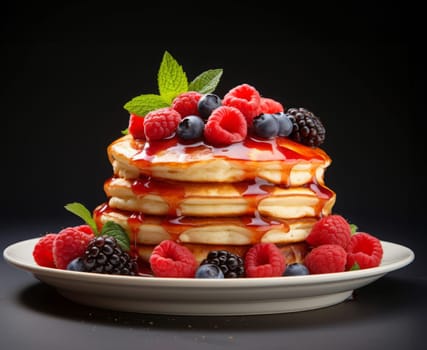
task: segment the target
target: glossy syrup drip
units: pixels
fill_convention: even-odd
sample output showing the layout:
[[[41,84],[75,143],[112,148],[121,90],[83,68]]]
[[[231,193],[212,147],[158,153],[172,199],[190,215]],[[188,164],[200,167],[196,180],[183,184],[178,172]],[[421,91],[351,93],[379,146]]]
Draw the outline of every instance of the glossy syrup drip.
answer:
[[[214,224],[218,224],[217,218],[180,216],[151,216],[138,212],[132,212],[132,213],[111,208],[105,203],[94,210],[94,217],[99,227],[102,226],[101,219],[102,215],[113,212],[117,213],[121,213],[127,217],[127,221],[128,231],[131,237],[129,238],[136,243],[136,235],[138,234],[141,224],[147,223],[151,224],[160,225],[170,236],[174,240],[179,241],[179,236],[187,230],[196,227],[202,227]],[[285,220],[274,218],[267,218],[262,216],[256,211],[254,215],[250,215],[234,217],[227,217],[221,218],[220,223],[244,227],[252,233],[252,243],[258,242],[265,233],[272,229],[279,229],[285,232],[289,231],[289,226]]]
[[[319,217],[323,216],[322,210],[324,207],[327,201],[328,201],[333,197],[335,196],[335,192],[328,188],[324,186],[320,185],[314,181],[314,182],[304,185],[307,187],[316,194],[317,198],[319,199],[317,204],[314,208],[314,211],[317,217]]]
[[[160,196],[168,203],[169,209],[168,214],[172,216],[180,216],[180,208],[179,208],[181,201],[187,197],[186,188],[194,188],[199,186],[193,183],[188,183],[168,181],[159,180],[149,177],[139,177],[141,178],[132,181],[131,189],[136,196],[143,196],[149,194],[156,194]],[[239,196],[244,198],[248,206],[247,213],[254,214],[259,202],[270,194],[274,187],[274,185],[264,180],[256,178],[255,180],[241,182],[229,184],[226,185],[231,187],[237,192]],[[203,197],[203,195],[198,194],[196,195]]]
[[[174,163],[181,163],[183,160],[188,161],[200,161],[211,158],[216,157],[245,162],[250,161],[262,162],[263,161],[285,161],[308,160],[329,161],[329,156],[322,150],[318,148],[312,148],[295,142],[286,138],[279,137],[272,139],[259,139],[255,137],[248,137],[242,142],[234,143],[228,146],[222,147],[216,147],[200,142],[189,144],[180,143],[176,137],[165,140],[140,142],[134,140],[133,147],[137,149],[137,153],[133,157],[133,162],[141,167],[145,167],[166,153],[174,155]]]
[[[139,178],[131,181],[131,189],[135,196],[140,197],[150,194],[159,195],[169,206],[168,215],[173,216],[181,216],[181,211],[180,206],[182,201],[188,197],[187,191],[198,187],[198,184],[173,181],[168,181],[156,179],[148,176],[142,176]],[[275,188],[286,188],[286,186],[275,185],[263,179],[257,178],[251,180],[227,184],[223,184],[227,189],[234,190],[234,194],[244,199],[247,206],[245,212],[251,215],[255,214],[261,201],[271,195]],[[313,177],[313,182],[304,186],[312,191],[320,201],[315,208],[316,215],[319,215],[324,205],[335,193],[328,188],[315,182]],[[221,186],[221,184],[204,184],[207,188],[207,192],[212,187]],[[203,197],[204,194],[196,193],[196,197]],[[217,198],[221,198],[221,193],[219,193]],[[114,180],[113,177],[106,182]]]
[[[137,196],[143,196],[149,194],[156,194],[160,196],[167,201],[169,209],[168,214],[171,215],[176,215],[179,211],[179,204],[181,200],[185,197],[185,188],[176,183],[165,181],[160,181],[150,177],[143,177],[138,179],[133,180],[131,187],[133,193]]]

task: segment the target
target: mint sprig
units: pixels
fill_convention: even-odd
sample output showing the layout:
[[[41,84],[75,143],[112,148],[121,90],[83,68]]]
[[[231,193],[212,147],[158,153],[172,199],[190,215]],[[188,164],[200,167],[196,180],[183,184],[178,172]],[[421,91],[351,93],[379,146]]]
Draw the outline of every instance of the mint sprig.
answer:
[[[96,223],[90,211],[82,204],[78,202],[74,202],[65,205],[64,207],[69,211],[84,220],[85,223],[90,226],[93,231],[95,236],[100,236],[105,235],[114,237],[121,248],[125,251],[130,251],[130,243],[129,238],[127,234],[123,228],[118,224],[112,221],[109,221],[104,224],[100,232],[98,231]]]
[[[159,108],[168,107],[170,104],[163,99],[160,95],[150,94],[144,94],[134,98],[125,104],[124,107],[130,113],[140,116],[145,116],[149,112]]]
[[[358,263],[356,261],[353,266],[349,269],[349,271],[353,271],[360,270],[360,267]]]
[[[181,93],[188,91],[188,82],[187,77],[181,65],[166,51],[164,54],[157,76],[159,92],[162,99],[169,104],[171,104],[174,97]]]
[[[125,251],[129,251],[130,249],[130,241],[128,236],[122,227],[118,224],[112,221],[107,221],[103,226],[101,231],[101,235],[105,235],[114,237],[121,248]]]
[[[219,82],[222,75],[223,71],[222,69],[212,69],[204,72],[199,75],[189,84],[188,89],[190,91],[196,91],[202,94],[212,93],[216,88]]]
[[[64,206],[67,210],[81,218],[86,224],[90,226],[93,231],[95,235],[98,235],[98,230],[94,219],[90,211],[82,204],[78,202],[74,202],[68,204]]]
[[[134,97],[123,106],[128,112],[142,117],[153,110],[170,106],[175,97],[187,91],[195,91],[204,94],[213,92],[217,86],[223,73],[223,69],[214,69],[208,70],[198,75],[194,80],[189,83],[185,72],[183,68],[169,52],[165,51],[157,74],[158,94],[144,94]]]

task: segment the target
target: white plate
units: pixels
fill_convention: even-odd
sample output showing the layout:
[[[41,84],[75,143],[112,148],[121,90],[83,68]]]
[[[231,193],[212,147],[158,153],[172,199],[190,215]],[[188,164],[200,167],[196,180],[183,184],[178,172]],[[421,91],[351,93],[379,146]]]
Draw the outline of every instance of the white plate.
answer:
[[[285,313],[321,308],[342,302],[352,295],[353,290],[364,286],[378,279],[391,271],[404,267],[414,260],[414,252],[408,248],[394,243],[382,241],[384,252],[383,260],[380,267],[339,273],[284,277],[228,279],[216,280],[212,279],[166,278],[118,276],[78,272],[40,267],[34,261],[32,255],[33,248],[39,237],[13,244],[6,248],[3,253],[5,260],[18,268],[31,272],[36,278],[56,288],[60,294],[71,300],[81,304],[116,310],[144,313],[179,315],[239,315]]]

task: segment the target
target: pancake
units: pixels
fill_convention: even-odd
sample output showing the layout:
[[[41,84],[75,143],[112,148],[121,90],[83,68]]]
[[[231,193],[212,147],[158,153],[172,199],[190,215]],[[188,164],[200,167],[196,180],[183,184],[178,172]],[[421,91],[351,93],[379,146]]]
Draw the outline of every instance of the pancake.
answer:
[[[306,217],[315,217],[329,214],[335,202],[335,193],[326,187],[312,183],[303,187],[292,187],[288,188],[273,184],[261,179],[235,183],[193,183],[161,180],[145,177],[133,180],[114,177],[105,182],[104,187],[105,192],[109,198],[109,207],[129,211],[138,211],[148,215],[204,216],[208,217],[225,216],[254,215],[256,211],[265,216],[286,219],[290,219]]]
[[[251,245],[261,242],[269,242],[279,244],[290,244],[304,241],[318,218],[308,217],[296,219],[280,219],[261,216],[257,214],[252,216],[222,217],[209,217],[163,216],[145,215],[139,212],[122,211],[110,207],[106,203],[95,208],[94,217],[98,227],[102,227],[107,221],[112,221],[122,226],[129,236],[131,241],[137,244],[153,245],[158,244],[163,240],[171,239],[181,243],[203,244],[210,245]]]
[[[288,263],[302,262],[309,248],[305,240],[315,223],[322,217],[330,214],[335,203],[336,194],[324,184],[325,169],[331,164],[331,158],[320,147],[311,147],[286,137],[261,138],[249,131],[244,140],[224,146],[213,145],[205,141],[184,141],[175,134],[160,140],[146,139],[127,134],[113,141],[107,148],[107,155],[113,169],[113,175],[103,183],[107,200],[95,209],[93,215],[99,229],[109,220],[121,225],[128,235],[132,246],[143,262],[148,263],[152,249],[165,240],[172,240],[189,248],[199,263],[213,250],[225,250],[244,256],[248,249],[258,243],[274,243],[280,248]]]
[[[322,149],[309,147],[286,138],[278,137],[271,139],[259,139],[252,137],[247,137],[244,142],[235,143],[225,147],[214,147],[201,142],[188,145],[179,143],[176,137],[166,140],[148,142],[134,139],[131,135],[126,135],[112,142],[107,149],[108,156],[116,176],[128,179],[136,179],[141,175],[149,176],[154,178],[188,182],[194,182],[203,183],[207,182],[224,183],[239,182],[259,178],[277,184],[282,184],[289,187],[303,185],[313,182],[323,185],[324,169],[330,165],[331,159]]]

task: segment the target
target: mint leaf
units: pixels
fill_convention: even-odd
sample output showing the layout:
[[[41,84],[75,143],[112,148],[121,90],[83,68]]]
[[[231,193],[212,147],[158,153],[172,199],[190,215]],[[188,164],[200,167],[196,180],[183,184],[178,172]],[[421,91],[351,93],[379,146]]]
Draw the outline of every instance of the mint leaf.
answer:
[[[358,263],[356,262],[349,270],[349,271],[360,270],[360,267]]]
[[[350,224],[351,232],[351,233],[353,236],[356,232],[357,234],[358,227],[354,224]]]
[[[120,247],[125,251],[129,251],[130,249],[130,243],[128,235],[126,233],[122,227],[118,224],[112,221],[107,221],[103,226],[101,231],[101,235],[105,235],[114,237],[117,241]]]
[[[135,97],[124,105],[124,108],[130,113],[143,117],[149,112],[159,108],[167,107],[171,104],[167,102],[160,96],[155,94],[143,94]]]
[[[196,91],[202,94],[212,93],[216,88],[218,84],[223,73],[223,69],[212,69],[204,72],[199,75],[189,84],[188,91]]]
[[[158,73],[158,77],[157,77],[160,96],[170,105],[173,99],[173,98],[182,93],[188,91],[188,81],[185,73],[181,65],[173,58],[169,52],[165,51]]]
[[[127,128],[123,130],[121,130],[121,134],[124,135],[125,135],[129,134],[129,129]]]
[[[91,212],[82,204],[77,202],[73,202],[68,204],[64,206],[66,208],[65,209],[78,216],[85,221],[85,223],[91,227],[95,235],[99,234],[98,233],[97,227],[95,221],[92,216]]]

